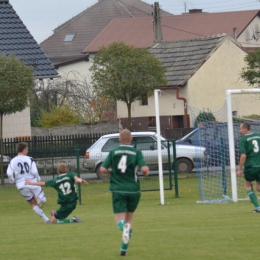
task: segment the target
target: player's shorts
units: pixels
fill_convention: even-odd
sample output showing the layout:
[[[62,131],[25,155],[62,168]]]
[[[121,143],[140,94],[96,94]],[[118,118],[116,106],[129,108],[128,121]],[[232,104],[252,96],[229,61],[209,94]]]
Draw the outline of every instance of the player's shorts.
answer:
[[[246,181],[256,181],[260,183],[260,167],[249,167],[244,169],[244,177]]]
[[[135,211],[137,207],[141,196],[141,192],[131,193],[113,192],[112,193],[112,201],[113,209],[114,213],[129,212],[133,212]]]
[[[74,202],[67,204],[60,205],[62,206],[56,211],[55,216],[56,219],[64,219],[69,215],[71,214],[74,209],[75,209],[77,204],[77,200],[74,201]]]
[[[43,189],[39,186],[30,185],[26,185],[19,189],[19,190],[21,194],[24,198],[26,201],[30,201],[36,197],[37,197],[42,201],[46,202],[45,193],[44,195]]]

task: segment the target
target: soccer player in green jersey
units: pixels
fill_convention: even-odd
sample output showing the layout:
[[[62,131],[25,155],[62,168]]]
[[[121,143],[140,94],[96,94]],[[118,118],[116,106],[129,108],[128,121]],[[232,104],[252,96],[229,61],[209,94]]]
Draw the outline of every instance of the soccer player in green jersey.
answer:
[[[58,165],[57,174],[58,172],[59,176],[51,180],[44,182],[33,182],[26,180],[25,184],[30,185],[34,185],[52,187],[58,192],[58,198],[57,203],[61,205],[59,209],[55,212],[51,211],[52,218],[51,223],[54,224],[70,223],[77,222],[83,222],[74,216],[70,219],[66,219],[67,216],[72,213],[72,211],[76,208],[78,197],[76,190],[75,183],[79,183],[88,184],[85,180],[77,177],[75,173],[68,171],[66,164],[62,163]]]
[[[250,200],[255,207],[254,213],[260,213],[260,207],[256,196],[253,190],[252,185],[252,181],[256,181],[256,189],[260,192],[260,134],[251,132],[249,123],[242,123],[240,126],[240,132],[242,136],[239,142],[240,150],[241,153],[239,167],[237,171],[237,177],[241,177],[242,173],[242,169],[244,165],[244,170],[245,186]]]
[[[110,173],[110,191],[112,191],[112,200],[114,215],[117,226],[122,231],[122,242],[120,251],[120,255],[124,256],[126,255],[129,241],[132,235],[132,225],[134,213],[138,205],[141,196],[140,185],[137,175],[138,166],[146,177],[149,173],[149,169],[146,165],[146,163],[143,158],[142,152],[131,146],[132,137],[130,131],[125,129],[121,131],[119,139],[121,145],[117,148],[111,151],[99,170],[104,173]],[[110,166],[113,170],[109,171]]]

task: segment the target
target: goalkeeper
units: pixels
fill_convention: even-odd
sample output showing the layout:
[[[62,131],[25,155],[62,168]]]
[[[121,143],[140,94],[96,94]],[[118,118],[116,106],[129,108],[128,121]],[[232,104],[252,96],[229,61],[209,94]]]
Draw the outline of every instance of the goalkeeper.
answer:
[[[255,207],[254,213],[260,213],[260,206],[257,199],[252,187],[252,181],[256,181],[256,190],[260,191],[260,134],[251,132],[249,123],[242,123],[240,126],[240,132],[242,136],[239,142],[240,150],[241,154],[240,158],[239,167],[237,171],[237,177],[241,177],[242,173],[242,169],[244,165],[244,172],[245,186],[250,200]]]

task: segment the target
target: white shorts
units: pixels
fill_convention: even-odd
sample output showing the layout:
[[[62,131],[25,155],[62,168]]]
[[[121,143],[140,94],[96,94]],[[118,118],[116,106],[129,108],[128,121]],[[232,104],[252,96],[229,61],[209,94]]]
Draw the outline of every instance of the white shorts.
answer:
[[[26,201],[30,201],[34,198],[37,197],[42,201],[46,200],[42,187],[38,186],[30,185],[26,185],[19,189],[19,190],[21,194],[24,198]]]

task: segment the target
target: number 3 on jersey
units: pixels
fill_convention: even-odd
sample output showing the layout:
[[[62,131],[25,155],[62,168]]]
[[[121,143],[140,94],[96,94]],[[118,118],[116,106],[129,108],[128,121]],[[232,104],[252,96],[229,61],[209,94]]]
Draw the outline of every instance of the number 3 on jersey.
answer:
[[[127,156],[125,155],[123,155],[120,160],[118,164],[118,167],[117,168],[123,173],[125,173],[127,168]]]
[[[259,152],[259,146],[257,141],[255,140],[253,140],[252,143],[254,147],[253,151],[256,153]]]

